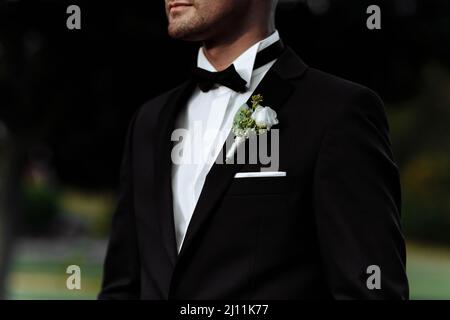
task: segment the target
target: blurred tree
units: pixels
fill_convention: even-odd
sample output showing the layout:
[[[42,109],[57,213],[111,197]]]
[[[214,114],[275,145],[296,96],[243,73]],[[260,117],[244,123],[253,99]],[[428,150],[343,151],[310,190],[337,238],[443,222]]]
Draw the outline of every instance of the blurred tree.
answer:
[[[450,121],[450,71],[440,64],[435,62],[431,62],[423,68],[423,84],[413,97],[390,108],[390,118],[393,144],[401,171],[403,186],[404,219],[407,235],[411,238],[424,239],[428,241],[445,242],[450,243],[450,133],[448,129]]]
[[[12,258],[13,250],[18,234],[17,223],[21,215],[20,184],[20,177],[22,164],[21,160],[20,151],[17,147],[19,146],[10,135],[5,126],[0,121],[0,299],[4,299],[6,295],[5,291],[8,272]]]

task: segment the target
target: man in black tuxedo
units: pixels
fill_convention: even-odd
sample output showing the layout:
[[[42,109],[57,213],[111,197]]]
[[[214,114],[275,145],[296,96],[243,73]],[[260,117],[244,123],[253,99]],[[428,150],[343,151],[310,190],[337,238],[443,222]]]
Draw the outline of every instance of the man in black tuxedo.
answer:
[[[405,246],[400,224],[400,189],[398,169],[393,159],[384,107],[378,96],[369,89],[309,67],[288,47],[284,46],[274,26],[275,0],[166,0],[170,36],[176,38],[203,42],[192,77],[184,84],[148,102],[136,112],[129,129],[121,173],[121,187],[117,210],[114,216],[100,299],[407,299],[409,294],[405,268]],[[234,117],[242,105],[259,94],[263,97],[263,105],[272,108],[273,129],[265,134],[278,130],[277,169],[268,172],[261,163],[206,161],[174,162],[174,131],[181,128],[190,132],[199,126],[213,131],[206,140],[181,139],[182,151],[195,156],[205,151],[216,159],[223,159],[224,151],[230,150],[219,132],[232,132]],[[243,145],[249,150],[248,138]]]

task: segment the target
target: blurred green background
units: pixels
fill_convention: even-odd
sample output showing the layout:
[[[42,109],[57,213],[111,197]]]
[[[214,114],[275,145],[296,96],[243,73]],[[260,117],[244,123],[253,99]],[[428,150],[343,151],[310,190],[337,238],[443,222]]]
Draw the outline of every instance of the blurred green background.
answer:
[[[99,291],[110,220],[115,204],[118,173],[126,128],[131,115],[143,102],[184,80],[196,51],[196,44],[184,44],[167,38],[163,1],[128,2],[120,7],[106,6],[96,1],[76,1],[82,9],[82,30],[73,33],[65,28],[66,8],[71,2],[62,0],[0,1],[0,299],[94,299]],[[286,43],[293,47],[309,65],[365,85],[375,90],[384,99],[389,118],[394,153],[401,172],[403,207],[403,225],[407,241],[407,267],[412,299],[450,299],[450,40],[450,2],[446,0],[392,0],[386,1],[292,0],[281,2],[277,18],[279,31]],[[370,31],[365,27],[366,9],[369,4],[378,4],[382,11],[382,30]],[[66,290],[66,267],[79,264],[82,278],[81,290]],[[156,82],[149,81],[149,75],[162,73],[168,66],[178,71]]]

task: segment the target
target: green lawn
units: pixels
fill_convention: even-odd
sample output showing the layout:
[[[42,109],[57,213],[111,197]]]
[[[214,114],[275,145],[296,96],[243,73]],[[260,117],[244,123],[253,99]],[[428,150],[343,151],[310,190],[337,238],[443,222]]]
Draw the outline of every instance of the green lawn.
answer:
[[[25,241],[18,246],[17,255],[9,279],[9,293],[10,299],[95,299],[100,287],[103,257],[105,248],[105,242],[93,242],[89,240],[78,241],[65,243]],[[450,248],[439,248],[409,243],[408,248],[408,261],[407,265],[412,299],[450,299]],[[81,266],[81,290],[67,290],[66,285],[67,276],[66,272],[67,265],[75,264]]]
[[[438,248],[429,246],[414,244],[408,244],[408,254],[407,269],[410,285],[411,299],[441,299],[450,300],[450,248]]]
[[[11,273],[9,277],[9,288],[8,292],[11,299],[95,299],[99,291],[101,283],[103,257],[107,244],[103,241],[93,241],[88,239],[62,242],[60,241],[33,241],[27,240],[18,245],[16,258],[13,264]],[[66,284],[67,279],[70,275],[65,272],[69,265],[78,265],[81,270],[81,288],[72,290],[67,289]]]

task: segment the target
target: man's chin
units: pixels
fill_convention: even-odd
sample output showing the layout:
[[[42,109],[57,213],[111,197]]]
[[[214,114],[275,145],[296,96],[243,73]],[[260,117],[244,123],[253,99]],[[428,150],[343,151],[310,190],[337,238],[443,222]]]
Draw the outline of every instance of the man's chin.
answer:
[[[195,30],[191,28],[185,27],[173,27],[169,26],[168,29],[168,33],[171,38],[187,41],[202,41],[203,37]]]

